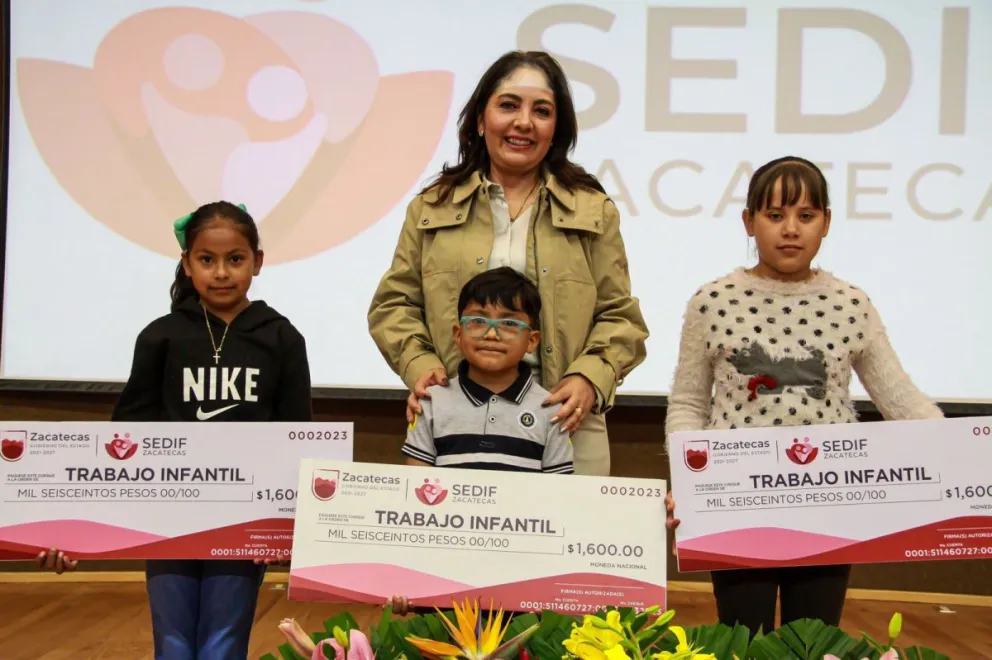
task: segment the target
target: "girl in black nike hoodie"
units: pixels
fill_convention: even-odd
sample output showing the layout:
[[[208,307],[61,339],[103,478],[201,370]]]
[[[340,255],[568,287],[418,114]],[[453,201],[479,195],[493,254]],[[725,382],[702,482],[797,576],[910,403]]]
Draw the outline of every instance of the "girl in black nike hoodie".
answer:
[[[137,337],[130,376],[111,417],[115,421],[312,421],[310,372],[304,338],[286,318],[261,301],[248,301],[247,293],[253,277],[259,274],[263,259],[256,224],[244,208],[224,201],[205,205],[175,223],[175,233],[183,252],[172,289],[171,313],[152,321]],[[258,562],[232,560],[148,560],[146,572],[156,660],[245,660],[258,596],[265,566]],[[223,387],[186,387],[192,380],[201,383],[214,367],[229,368]],[[69,564],[61,553],[53,552],[47,563]]]

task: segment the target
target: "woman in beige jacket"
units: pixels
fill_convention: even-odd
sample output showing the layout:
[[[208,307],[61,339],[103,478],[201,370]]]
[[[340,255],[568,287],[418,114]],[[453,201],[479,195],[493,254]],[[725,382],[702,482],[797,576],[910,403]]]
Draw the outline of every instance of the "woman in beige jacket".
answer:
[[[558,63],[544,52],[511,52],[498,59],[483,76],[459,117],[459,160],[442,171],[409,205],[392,262],[373,297],[368,316],[370,333],[384,357],[410,390],[408,417],[412,420],[429,385],[446,384],[462,360],[450,330],[457,322],[457,298],[464,283],[483,270],[509,265],[535,282],[542,298],[540,349],[527,356],[542,384],[553,393],[547,403],[563,403],[557,418],[573,435],[575,473],[609,475],[610,455],[604,414],[613,406],[618,385],[645,357],[648,332],[637,300],[631,294],[627,257],[619,228],[619,212],[596,178],[567,159],[577,142],[578,124],[567,80]]]

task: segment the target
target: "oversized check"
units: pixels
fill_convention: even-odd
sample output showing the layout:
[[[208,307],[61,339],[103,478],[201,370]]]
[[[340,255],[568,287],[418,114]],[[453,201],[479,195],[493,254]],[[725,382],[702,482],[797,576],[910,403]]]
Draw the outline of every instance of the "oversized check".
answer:
[[[676,533],[679,571],[694,571],[746,567],[873,563],[992,557],[992,417],[888,422],[674,433],[670,437],[672,487],[680,525]]]
[[[299,493],[289,585],[290,600],[380,603],[395,593],[408,597],[415,606],[450,607],[453,600],[473,599],[512,611],[554,610],[562,612],[587,612],[609,605],[643,608],[665,604],[667,543],[664,521],[665,481],[564,475],[303,460],[300,471]]]
[[[353,423],[79,423],[4,422],[0,446],[0,485],[3,489],[0,510],[0,560],[33,557],[42,548],[58,547],[74,558],[149,559],[248,559],[281,557],[290,551],[300,460],[309,457],[351,460],[353,443]]]

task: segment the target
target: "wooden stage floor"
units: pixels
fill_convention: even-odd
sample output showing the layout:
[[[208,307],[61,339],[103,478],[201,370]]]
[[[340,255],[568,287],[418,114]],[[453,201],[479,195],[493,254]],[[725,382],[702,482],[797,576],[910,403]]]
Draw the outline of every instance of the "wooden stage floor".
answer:
[[[150,622],[143,582],[80,582],[76,581],[0,582],[0,660],[135,660],[152,659]],[[892,612],[901,611],[904,617],[903,644],[921,643],[929,645],[957,660],[992,658],[992,607],[950,605],[951,613],[939,613],[937,604],[890,602],[852,598],[848,602],[842,627],[850,633],[867,632],[877,639],[885,637],[887,624]],[[249,657],[253,659],[275,649],[284,640],[276,627],[283,617],[296,617],[307,630],[319,629],[322,621],[341,608],[333,605],[290,602],[286,597],[285,584],[267,582],[262,588]],[[672,590],[669,606],[677,611],[677,620],[688,626],[715,620],[715,610],[710,592]],[[379,617],[380,611],[374,607],[350,607],[364,628]]]

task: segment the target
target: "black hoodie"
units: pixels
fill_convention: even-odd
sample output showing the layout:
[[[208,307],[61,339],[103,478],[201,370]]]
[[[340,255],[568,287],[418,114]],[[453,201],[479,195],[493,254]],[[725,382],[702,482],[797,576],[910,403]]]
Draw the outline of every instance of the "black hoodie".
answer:
[[[157,319],[144,328],[136,340],[130,376],[112,414],[112,421],[312,421],[311,382],[305,340],[288,319],[262,301],[255,301],[235,317],[229,328],[217,362],[206,324],[209,318],[215,343],[220,345],[226,326],[224,322],[204,310],[194,296],[183,301],[175,311]]]

